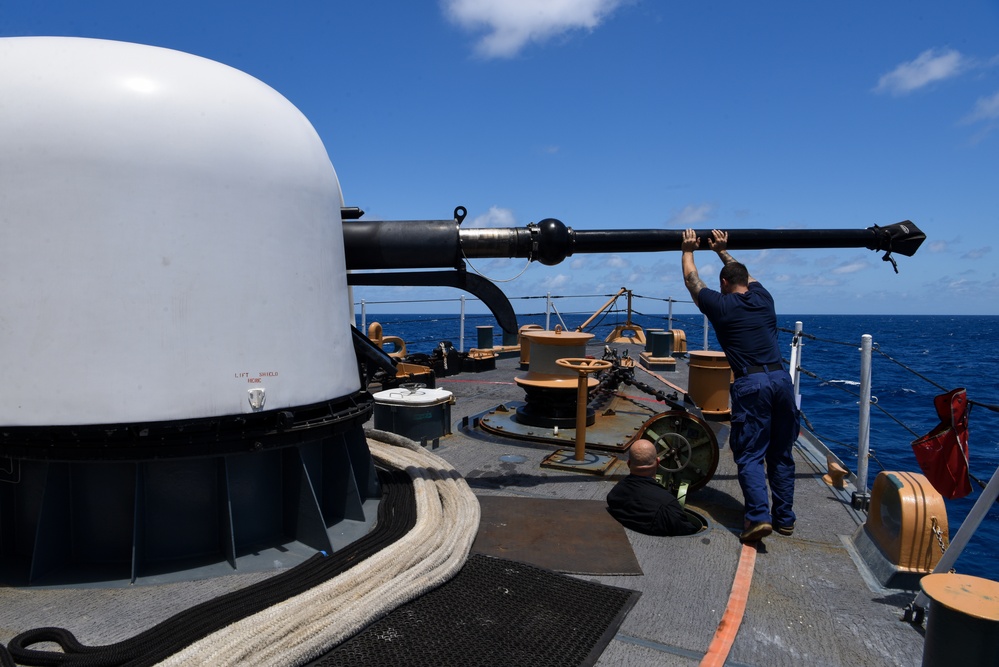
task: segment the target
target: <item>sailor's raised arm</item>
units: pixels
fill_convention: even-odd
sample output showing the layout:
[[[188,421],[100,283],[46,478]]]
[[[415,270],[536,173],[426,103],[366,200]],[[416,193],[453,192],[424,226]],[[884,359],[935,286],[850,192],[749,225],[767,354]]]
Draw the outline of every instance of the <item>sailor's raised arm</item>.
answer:
[[[699,247],[701,241],[696,235],[693,229],[688,228],[683,233],[681,248],[682,252],[681,264],[685,285],[690,293],[694,303],[698,305],[698,293],[707,286],[700,278],[698,274],[693,255],[693,251]]]
[[[727,250],[728,235],[725,231],[714,229],[711,236],[708,240],[710,248],[716,252],[725,265],[736,261]],[[750,275],[747,282],[758,282]]]

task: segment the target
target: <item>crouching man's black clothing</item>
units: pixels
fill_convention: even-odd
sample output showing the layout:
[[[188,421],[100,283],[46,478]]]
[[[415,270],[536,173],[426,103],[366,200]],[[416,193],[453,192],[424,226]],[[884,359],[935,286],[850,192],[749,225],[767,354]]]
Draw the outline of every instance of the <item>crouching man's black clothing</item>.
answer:
[[[607,497],[608,511],[619,522],[626,527],[645,534],[661,536],[689,535],[698,531],[701,527],[687,516],[676,497],[652,478],[629,474],[610,491]]]

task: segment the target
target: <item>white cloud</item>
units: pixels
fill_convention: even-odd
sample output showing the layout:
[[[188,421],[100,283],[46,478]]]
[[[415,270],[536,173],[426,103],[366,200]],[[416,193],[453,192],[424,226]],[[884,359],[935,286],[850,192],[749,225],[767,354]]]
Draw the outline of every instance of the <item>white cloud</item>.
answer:
[[[487,58],[507,58],[515,56],[530,42],[540,43],[575,29],[593,30],[625,0],[443,0],[442,5],[445,14],[449,20],[468,31],[478,32],[485,29],[486,33],[476,45],[476,53]]]
[[[474,218],[469,222],[463,223],[463,227],[473,228],[496,227],[511,227],[516,226],[516,220],[513,212],[509,209],[491,206],[487,212]]]
[[[962,259],[979,259],[985,256],[991,252],[991,246],[986,246],[979,248],[973,249],[969,251],[963,255]]]
[[[933,241],[928,246],[929,251],[935,253],[946,252],[948,248],[948,243],[945,241]]]
[[[801,287],[824,287],[839,286],[840,281],[829,278],[828,276],[819,274],[820,275],[810,275],[802,276],[796,279],[796,284]]]
[[[520,259],[514,260],[510,258],[494,258],[486,260],[477,260],[478,268],[491,271],[496,270],[505,270],[513,266],[519,269],[526,260]]]
[[[702,204],[698,205],[689,205],[672,215],[667,222],[669,226],[685,228],[689,228],[704,222],[712,218],[714,214],[715,206],[712,204]]]
[[[992,120],[999,119],[999,91],[991,96],[978,99],[972,111],[963,121],[970,123],[985,120]]]
[[[954,77],[964,71],[970,64],[958,51],[951,49],[942,50],[930,49],[920,54],[915,60],[901,63],[893,70],[880,78],[875,91],[881,93],[886,92],[897,96],[907,94],[932,83]]]
[[[812,262],[807,262],[792,250],[786,249],[763,249],[758,251],[738,251],[736,259],[750,267],[757,266],[765,266],[772,267],[779,264],[785,264],[796,265],[809,264]]]
[[[833,274],[851,274],[869,268],[869,263],[864,260],[859,260],[843,264],[831,270]]]
[[[619,255],[610,255],[604,262],[604,266],[608,268],[626,268],[630,266],[630,262]]]
[[[636,270],[629,275],[626,280],[626,285],[640,284],[640,283],[645,281],[649,278],[644,270]]]
[[[573,285],[573,281],[572,277],[566,274],[559,274],[546,281],[544,285],[546,290],[556,292]]]

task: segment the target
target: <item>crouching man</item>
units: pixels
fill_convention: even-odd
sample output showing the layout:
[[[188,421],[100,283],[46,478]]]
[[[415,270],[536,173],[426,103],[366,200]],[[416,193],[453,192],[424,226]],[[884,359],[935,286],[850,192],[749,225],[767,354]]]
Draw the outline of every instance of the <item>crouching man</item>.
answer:
[[[642,439],[635,442],[630,449],[628,465],[630,474],[616,484],[607,497],[608,511],[618,521],[627,528],[649,535],[664,536],[688,535],[698,532],[700,525],[688,516],[675,496],[657,482],[655,476],[659,460],[655,446],[651,441]]]

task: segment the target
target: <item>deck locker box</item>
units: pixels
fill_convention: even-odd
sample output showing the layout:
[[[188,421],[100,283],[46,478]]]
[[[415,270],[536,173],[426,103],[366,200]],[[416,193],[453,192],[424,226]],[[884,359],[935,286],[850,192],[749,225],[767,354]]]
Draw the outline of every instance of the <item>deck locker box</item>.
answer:
[[[440,438],[451,433],[451,406],[454,402],[453,393],[447,390],[423,387],[401,387],[374,393],[374,427],[378,429],[398,434],[423,444],[430,442],[436,447]]]

